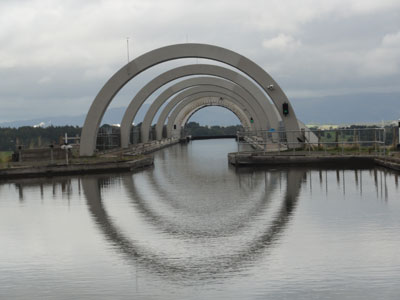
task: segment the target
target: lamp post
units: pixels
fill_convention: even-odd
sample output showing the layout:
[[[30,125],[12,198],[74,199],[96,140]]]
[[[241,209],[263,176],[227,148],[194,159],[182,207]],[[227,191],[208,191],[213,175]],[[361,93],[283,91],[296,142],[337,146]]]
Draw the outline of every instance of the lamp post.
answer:
[[[61,149],[65,149],[66,153],[66,163],[68,166],[69,162],[68,152],[72,147],[72,146],[68,144],[68,137],[66,132],[65,134],[65,140],[64,145],[61,146]]]

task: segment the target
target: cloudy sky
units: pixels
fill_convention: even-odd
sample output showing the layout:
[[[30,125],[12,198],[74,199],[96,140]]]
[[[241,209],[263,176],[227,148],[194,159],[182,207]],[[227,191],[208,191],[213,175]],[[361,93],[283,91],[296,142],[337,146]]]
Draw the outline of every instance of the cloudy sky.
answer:
[[[400,118],[400,0],[394,0],[255,0],[247,1],[225,0],[200,1],[182,0],[85,0],[0,0],[0,122],[63,115],[78,115],[86,113],[94,97],[109,77],[127,62],[127,37],[129,37],[131,59],[150,50],[170,44],[192,42],[215,44],[239,52],[259,64],[280,84],[299,113],[307,123],[314,120],[341,121],[340,110],[355,112],[358,105],[365,103],[364,118],[393,119]],[[168,68],[168,64],[146,72],[129,84],[113,102],[112,107],[126,106],[134,92],[154,75]]]

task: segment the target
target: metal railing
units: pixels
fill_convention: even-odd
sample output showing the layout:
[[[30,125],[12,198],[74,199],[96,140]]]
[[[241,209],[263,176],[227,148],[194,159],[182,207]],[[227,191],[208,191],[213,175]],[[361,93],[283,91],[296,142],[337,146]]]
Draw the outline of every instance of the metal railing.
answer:
[[[96,141],[96,148],[102,151],[107,150],[118,148],[120,147],[120,134],[118,133],[110,133],[100,132],[99,130]]]
[[[298,131],[241,131],[237,132],[238,148],[238,152],[243,151],[278,152],[278,153],[292,151],[296,154],[296,151],[303,151],[311,152],[315,151],[322,152],[326,154],[333,152],[337,154],[358,153],[363,153],[386,154],[385,139],[386,133],[384,128],[361,128],[359,129],[340,129],[318,130],[311,130],[307,129]]]

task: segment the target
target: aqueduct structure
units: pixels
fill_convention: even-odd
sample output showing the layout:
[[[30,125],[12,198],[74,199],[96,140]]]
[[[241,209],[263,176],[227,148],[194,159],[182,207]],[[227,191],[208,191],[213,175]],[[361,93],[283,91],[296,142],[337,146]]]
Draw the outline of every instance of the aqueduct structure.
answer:
[[[261,67],[249,59],[233,51],[213,45],[203,44],[186,43],[167,46],[150,51],[129,62],[114,74],[106,83],[96,96],[89,110],[83,127],[81,137],[80,156],[92,156],[96,148],[96,139],[100,124],[106,109],[117,94],[129,81],[145,70],[168,61],[190,58],[202,58],[225,64],[229,67],[211,64],[189,64],[171,69],[157,76],[141,88],[134,96],[129,104],[121,121],[121,148],[129,148],[132,124],[136,115],[147,99],[156,93],[159,94],[148,108],[141,126],[141,141],[146,143],[149,139],[149,134],[153,121],[158,113],[156,125],[156,139],[161,141],[165,123],[167,138],[180,136],[181,129],[194,113],[207,106],[221,106],[233,112],[239,119],[245,130],[260,131],[266,131],[282,130],[294,132],[300,132],[301,124],[297,119],[291,104],[284,92],[271,76]],[[298,136],[292,134],[290,138],[295,142]]]

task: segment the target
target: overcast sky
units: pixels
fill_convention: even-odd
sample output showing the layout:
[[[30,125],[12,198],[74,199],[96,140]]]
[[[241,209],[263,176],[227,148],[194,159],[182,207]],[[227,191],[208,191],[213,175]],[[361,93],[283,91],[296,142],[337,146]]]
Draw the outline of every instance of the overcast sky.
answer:
[[[233,0],[164,0],[108,0],[100,1],[84,0],[0,0],[0,122],[28,119],[52,115],[78,115],[86,112],[97,93],[108,79],[127,62],[127,37],[130,37],[130,59],[153,49],[171,44],[190,42],[206,43],[225,47],[244,55],[260,65],[279,83],[295,106],[301,108],[302,102],[311,99],[323,101],[333,96],[337,98],[366,93],[379,95],[378,106],[386,94],[400,94],[400,0],[287,0],[270,1],[266,0],[237,1]],[[158,72],[167,68],[163,66],[143,74],[112,103],[114,107],[127,105],[134,91]],[[398,106],[393,109],[400,113],[400,97]]]

